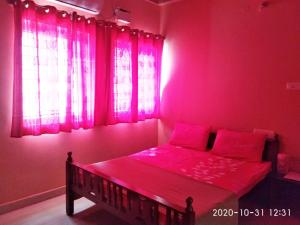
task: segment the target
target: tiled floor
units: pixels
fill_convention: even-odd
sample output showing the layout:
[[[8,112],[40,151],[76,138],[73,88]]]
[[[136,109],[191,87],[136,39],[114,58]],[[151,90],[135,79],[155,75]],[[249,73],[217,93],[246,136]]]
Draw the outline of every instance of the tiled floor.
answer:
[[[75,206],[75,213],[73,217],[66,216],[65,211],[65,200],[64,196],[60,196],[31,206],[29,206],[6,214],[0,215],[0,225],[128,225],[128,224],[102,210],[97,208],[93,203],[83,198],[76,201]],[[239,225],[300,225],[300,217],[295,217],[296,214],[300,215],[300,212],[292,212],[293,216],[287,217],[270,217],[266,216],[262,217],[258,217],[250,216],[241,218]]]

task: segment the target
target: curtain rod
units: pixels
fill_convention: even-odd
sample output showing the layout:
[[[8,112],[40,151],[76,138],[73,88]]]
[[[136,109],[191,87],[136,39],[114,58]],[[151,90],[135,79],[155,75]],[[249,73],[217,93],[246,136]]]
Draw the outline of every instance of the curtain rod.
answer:
[[[93,18],[98,22],[100,23],[113,25],[114,24],[118,27],[122,29],[125,29],[126,27],[135,32],[139,32],[143,33],[148,37],[152,36],[158,39],[160,38],[165,39],[165,37],[160,34],[155,34],[148,32],[146,32],[142,30],[137,29],[133,29],[127,26],[120,26],[113,22],[103,20],[99,20],[94,17],[91,18]],[[25,2],[21,0],[7,0],[8,3],[13,5],[17,5],[18,2],[23,3],[21,2]],[[24,0],[27,1],[32,2],[38,7],[45,7],[37,4],[32,0]],[[76,15],[76,12],[72,12],[74,13],[70,13],[71,15],[75,13]]]
[[[61,0],[46,0],[52,3],[68,7],[74,8],[79,10],[83,10],[84,11],[92,14],[97,15],[101,12],[93,10],[83,7],[84,6],[79,6],[74,4],[65,2]],[[7,0],[8,3],[11,4],[15,5],[17,2],[18,1],[23,2],[20,0]]]
[[[95,15],[97,15],[101,12],[93,10],[86,8],[82,6],[80,6],[67,2],[65,2],[61,0],[47,0],[47,1],[55,3],[61,5],[65,6],[70,7],[81,10],[91,13]]]

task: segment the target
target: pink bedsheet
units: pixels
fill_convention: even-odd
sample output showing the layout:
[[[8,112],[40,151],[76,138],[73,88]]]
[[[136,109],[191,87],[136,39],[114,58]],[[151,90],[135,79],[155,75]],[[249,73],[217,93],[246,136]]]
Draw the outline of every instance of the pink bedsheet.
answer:
[[[188,196],[192,196],[194,200],[193,205],[196,215],[196,224],[207,225],[216,224],[220,224],[218,220],[221,218],[212,216],[212,210],[218,208],[229,208],[234,210],[238,210],[238,203],[237,196],[230,191],[205,183],[201,182],[179,174],[145,163],[140,160],[135,160],[134,157],[125,157],[127,156],[118,158],[93,164],[86,166],[91,172],[100,173],[108,176],[117,182],[121,181],[121,185],[125,185],[130,189],[142,194],[145,192],[147,197],[158,200],[162,199],[170,203],[183,209],[186,207],[185,201]],[[223,217],[222,225],[233,225],[237,224],[237,217],[226,217],[226,224]]]
[[[129,156],[131,158],[147,164],[168,170],[177,174],[189,177],[195,180],[207,183],[230,191],[236,193],[240,197],[247,193],[249,191],[271,171],[271,162],[250,162],[227,158],[221,157],[208,152],[203,152],[170,145],[163,145],[157,147],[148,149]]]

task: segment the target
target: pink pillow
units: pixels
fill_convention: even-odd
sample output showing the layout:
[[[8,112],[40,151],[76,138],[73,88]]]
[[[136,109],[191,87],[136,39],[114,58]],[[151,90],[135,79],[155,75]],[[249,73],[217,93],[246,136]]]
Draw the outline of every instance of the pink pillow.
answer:
[[[197,125],[192,125],[180,123],[177,123],[174,130],[170,140],[169,143],[173,145],[181,146],[182,147],[205,151],[208,141],[210,130],[210,129],[211,128]]]
[[[222,129],[217,132],[216,139],[213,146],[212,153],[225,157],[240,159],[248,161],[256,162],[260,162],[262,159],[262,155],[265,143],[266,137],[264,134],[253,133],[247,132],[238,132]]]

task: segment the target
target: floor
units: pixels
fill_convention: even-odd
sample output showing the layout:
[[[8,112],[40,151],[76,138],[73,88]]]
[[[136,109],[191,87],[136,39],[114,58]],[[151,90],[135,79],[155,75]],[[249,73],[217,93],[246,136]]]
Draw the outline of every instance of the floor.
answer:
[[[103,210],[99,209],[91,202],[83,198],[76,201],[75,204],[75,213],[73,217],[66,216],[65,211],[65,196],[60,196],[55,198],[14,211],[6,214],[0,215],[0,225],[128,225],[128,224],[111,215]],[[292,216],[288,217],[271,217],[267,216],[259,217],[250,216],[241,218],[239,225],[300,225],[300,212],[292,212]]]
[[[0,225],[101,225],[128,225],[128,224],[111,215],[103,210],[98,208],[90,201],[84,198],[75,201],[74,217],[68,217],[65,213],[65,195],[58,197],[17,210],[1,215],[0,216]]]

